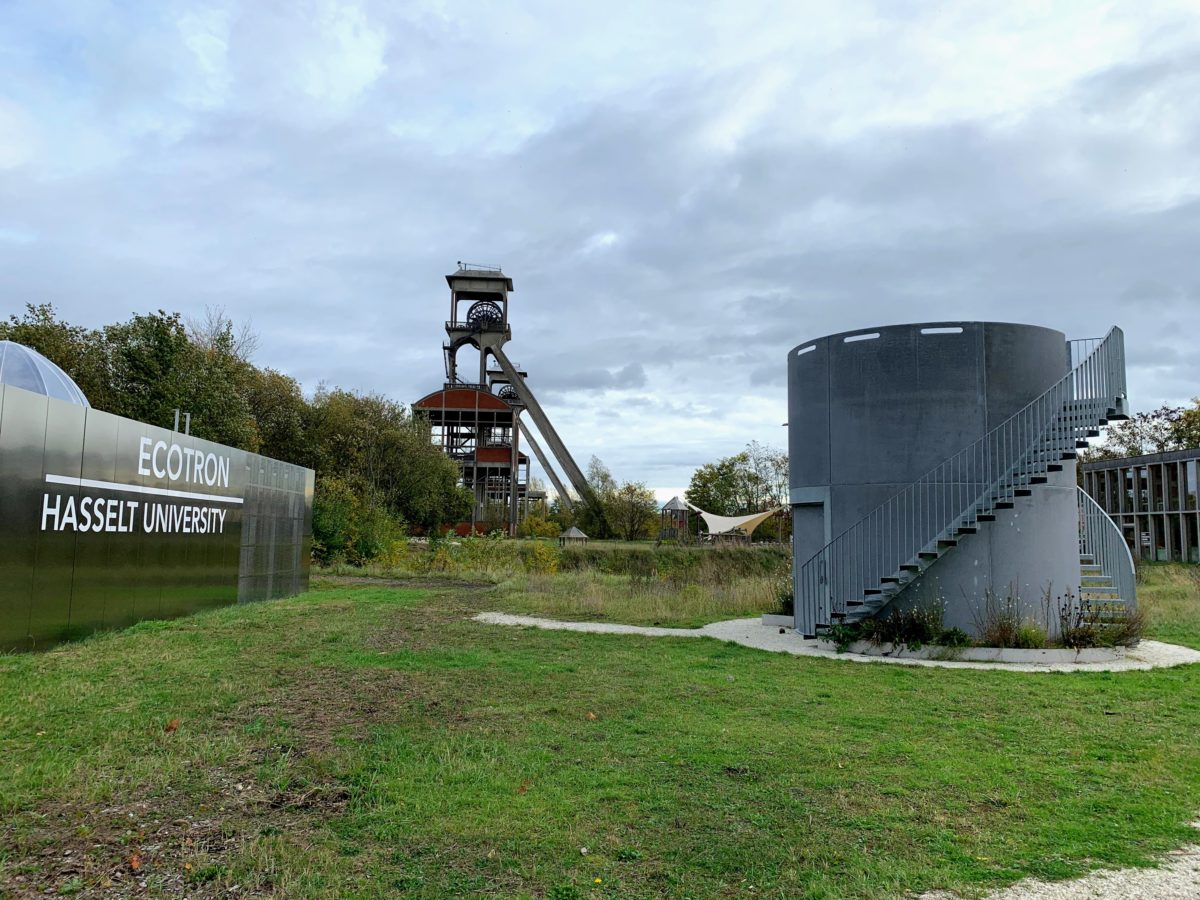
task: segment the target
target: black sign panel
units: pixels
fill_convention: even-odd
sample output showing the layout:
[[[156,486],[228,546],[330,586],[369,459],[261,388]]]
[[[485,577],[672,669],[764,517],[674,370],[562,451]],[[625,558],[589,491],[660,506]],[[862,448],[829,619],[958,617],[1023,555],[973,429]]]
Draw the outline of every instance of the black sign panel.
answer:
[[[28,649],[145,619],[166,618],[229,603],[285,596],[307,590],[314,474],[311,470],[4,385],[0,394],[0,649]]]

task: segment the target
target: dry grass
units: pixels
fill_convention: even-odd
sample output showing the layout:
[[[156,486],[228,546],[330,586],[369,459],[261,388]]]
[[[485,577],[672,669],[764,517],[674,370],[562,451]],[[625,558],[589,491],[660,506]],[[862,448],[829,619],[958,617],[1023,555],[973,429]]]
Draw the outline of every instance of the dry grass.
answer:
[[[1140,563],[1138,570],[1138,608],[1146,616],[1147,637],[1200,648],[1200,566],[1171,563]]]
[[[509,612],[540,615],[559,619],[609,621],[631,624],[694,627],[719,620],[756,616],[775,608],[777,579],[765,577],[735,579],[725,584],[699,583],[675,583],[662,579],[637,579],[586,571],[551,576],[533,575],[513,579],[502,584],[491,598],[496,608]]]

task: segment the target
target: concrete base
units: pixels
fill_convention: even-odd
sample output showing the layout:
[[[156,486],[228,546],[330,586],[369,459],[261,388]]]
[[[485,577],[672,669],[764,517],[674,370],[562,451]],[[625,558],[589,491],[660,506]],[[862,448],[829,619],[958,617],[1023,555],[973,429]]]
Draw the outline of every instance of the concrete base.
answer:
[[[1174,645],[1144,640],[1115,659],[1099,662],[1052,662],[1046,663],[980,662],[957,659],[920,659],[905,655],[879,656],[852,653],[838,654],[828,642],[803,638],[793,630],[780,631],[777,627],[764,627],[758,617],[713,623],[694,629],[636,626],[623,624],[563,621],[495,612],[484,612],[473,617],[475,621],[489,624],[590,633],[601,635],[629,635],[686,639],[707,638],[734,643],[764,651],[874,665],[901,665],[917,667],[998,670],[1032,673],[1068,672],[1121,672],[1200,663],[1200,651]]]
[[[767,614],[762,615],[762,625],[772,627],[782,627],[790,629],[794,628],[795,624],[795,620],[794,616],[789,615]]]
[[[899,657],[922,660],[954,660],[968,662],[1016,663],[1038,665],[1063,664],[1084,664],[1110,662],[1123,659],[1126,651],[1122,648],[1050,649],[1026,649],[977,647],[955,648],[932,645],[909,651],[905,646],[887,643],[877,644],[867,641],[856,641],[844,652],[875,657]],[[831,642],[822,639],[819,643],[836,650]]]
[[[879,613],[885,617],[892,609],[934,605],[942,606],[944,627],[956,627],[978,636],[988,590],[1001,600],[1014,593],[1018,596],[1022,618],[1044,627],[1052,638],[1057,635],[1060,598],[1069,593],[1078,597],[1080,587],[1079,528],[1075,463],[1064,460],[1063,471],[1049,474],[1047,484],[1031,486],[1032,496],[1015,498],[1012,510],[996,510],[996,521],[979,523],[977,534],[961,536],[958,545],[947,552]],[[1049,590],[1049,607],[1043,598]]]

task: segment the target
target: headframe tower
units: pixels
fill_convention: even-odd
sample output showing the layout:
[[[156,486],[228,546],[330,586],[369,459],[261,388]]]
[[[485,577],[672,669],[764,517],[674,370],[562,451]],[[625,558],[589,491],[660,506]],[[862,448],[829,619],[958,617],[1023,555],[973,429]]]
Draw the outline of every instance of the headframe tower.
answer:
[[[457,270],[445,278],[450,289],[450,317],[445,323],[447,339],[443,347],[446,377],[445,388],[416,402],[413,408],[424,411],[439,434],[445,451],[461,464],[464,485],[473,491],[476,500],[470,526],[474,530],[489,502],[504,501],[508,510],[508,531],[515,532],[521,498],[528,499],[527,484],[520,479],[522,465],[528,475],[528,460],[519,450],[520,436],[524,436],[555,487],[562,502],[569,507],[572,501],[567,482],[584,502],[595,504],[594,492],[526,382],[528,373],[510,361],[503,349],[513,336],[509,320],[509,294],[514,290],[513,281],[500,268],[459,262]],[[461,376],[458,352],[467,345],[478,351],[478,368],[472,381]],[[533,435],[535,429],[549,451],[549,457]],[[566,477],[561,479],[551,462],[551,456]],[[527,411],[531,423],[520,418]]]

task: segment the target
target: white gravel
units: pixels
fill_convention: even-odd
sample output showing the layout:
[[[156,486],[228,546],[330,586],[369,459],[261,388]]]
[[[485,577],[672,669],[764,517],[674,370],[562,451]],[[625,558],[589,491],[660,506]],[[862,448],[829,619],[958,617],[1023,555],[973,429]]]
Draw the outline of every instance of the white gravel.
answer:
[[[1092,663],[1012,663],[914,659],[903,657],[885,657],[846,653],[839,654],[825,643],[803,638],[791,629],[781,633],[778,627],[764,626],[759,618],[722,621],[694,629],[651,627],[603,623],[566,621],[486,611],[474,617],[478,621],[499,625],[535,627],[550,630],[565,630],[601,634],[619,634],[658,637],[709,637],[767,651],[866,663],[878,663],[917,666],[972,669],[990,669],[1027,672],[1123,671],[1148,669],[1200,662],[1200,651],[1161,642],[1144,640],[1119,659]]]

